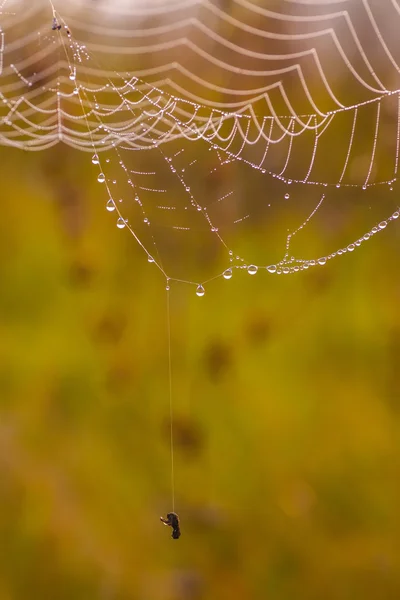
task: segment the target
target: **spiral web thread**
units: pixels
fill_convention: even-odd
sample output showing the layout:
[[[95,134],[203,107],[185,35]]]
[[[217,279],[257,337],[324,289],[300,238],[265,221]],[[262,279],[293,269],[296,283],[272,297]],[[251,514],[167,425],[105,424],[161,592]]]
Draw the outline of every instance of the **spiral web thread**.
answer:
[[[99,182],[107,189],[106,208],[117,216],[117,227],[128,229],[145,252],[149,261],[156,264],[168,282],[178,280],[196,284],[198,296],[205,294],[203,284],[173,274],[164,264],[161,241],[167,233],[178,236],[182,244],[200,230],[226,253],[227,266],[220,274],[229,280],[234,269],[245,269],[253,275],[262,267],[271,273],[290,273],[316,266],[355,249],[400,216],[391,193],[397,182],[400,133],[400,50],[393,32],[400,23],[400,7],[395,0],[380,2],[378,8],[366,0],[305,1],[283,0],[280,13],[264,8],[261,3],[238,0],[222,3],[205,0],[101,3],[94,8],[92,2],[25,2],[1,0],[0,5],[0,144],[32,151],[44,150],[61,142],[91,154]],[[287,201],[296,201],[296,220],[285,230],[282,257],[267,265],[252,264],[231,249],[224,232],[242,228],[252,217],[252,210],[235,186],[219,188],[205,199],[198,181],[201,169],[211,178],[239,165],[264,180],[271,194],[263,194],[256,202],[265,212]],[[377,187],[383,206],[393,205],[392,212],[342,247],[310,259],[293,256],[292,244],[328,203],[359,190],[367,206],[376,201]],[[101,65],[116,58],[140,61],[134,72]],[[154,169],[144,170],[135,167],[138,157],[157,155]],[[171,189],[159,186],[159,180],[171,182]],[[331,148],[335,148],[335,157],[327,161]]]

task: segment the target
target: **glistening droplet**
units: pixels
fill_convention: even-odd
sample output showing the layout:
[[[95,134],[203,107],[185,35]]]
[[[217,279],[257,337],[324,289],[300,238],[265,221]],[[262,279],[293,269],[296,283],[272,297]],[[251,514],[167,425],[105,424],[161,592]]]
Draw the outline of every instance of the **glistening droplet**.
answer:
[[[97,155],[98,154],[94,154],[92,157],[92,163],[96,165],[97,164],[99,164],[99,159]]]
[[[100,173],[97,179],[99,183],[104,183],[105,181],[105,175],[102,173]]]
[[[111,198],[107,201],[106,208],[109,212],[111,212],[115,210],[115,204],[113,200]]]
[[[126,225],[125,220],[121,217],[119,217],[117,221],[117,227],[120,229],[124,228]]]
[[[257,273],[258,269],[258,267],[254,265],[250,265],[247,269],[247,272],[251,275],[255,275]]]
[[[202,285],[198,285],[197,289],[196,290],[196,294],[199,298],[200,297],[204,296],[205,292],[205,291]]]
[[[228,280],[231,279],[232,275],[232,270],[233,269],[229,268],[225,270],[223,274],[224,279]]]

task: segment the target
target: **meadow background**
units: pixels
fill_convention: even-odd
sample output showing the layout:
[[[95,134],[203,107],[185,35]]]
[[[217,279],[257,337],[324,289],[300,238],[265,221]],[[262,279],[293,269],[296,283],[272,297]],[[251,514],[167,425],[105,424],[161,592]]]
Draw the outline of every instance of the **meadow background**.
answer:
[[[0,253],[0,600],[322,600],[397,600],[400,596],[400,395],[399,386],[400,332],[399,227],[395,224],[350,255],[328,262],[327,266],[287,277],[259,273],[254,277],[235,272],[231,281],[218,279],[208,285],[205,297],[196,297],[193,286],[171,285],[170,299],[176,507],[181,519],[182,538],[174,542],[158,518],[171,510],[166,280],[147,260],[126,230],[119,231],[104,207],[106,199],[93,174],[90,156],[60,145],[50,151],[34,154],[0,147],[1,198]],[[247,230],[232,241],[250,254],[259,252],[260,234]],[[356,212],[348,206],[350,242],[361,234]],[[201,268],[221,272],[222,255],[212,254]],[[310,252],[321,231],[309,236]],[[177,259],[190,269],[189,255]],[[379,192],[371,207],[378,212]]]

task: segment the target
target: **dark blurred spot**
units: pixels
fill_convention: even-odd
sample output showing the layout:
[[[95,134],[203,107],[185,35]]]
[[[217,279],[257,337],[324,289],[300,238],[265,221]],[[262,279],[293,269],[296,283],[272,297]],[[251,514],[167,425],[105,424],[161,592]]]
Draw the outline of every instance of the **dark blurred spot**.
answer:
[[[212,341],[206,348],[204,354],[205,367],[211,380],[216,381],[220,379],[231,365],[232,363],[232,353],[229,345],[220,341]]]
[[[246,329],[246,335],[248,340],[252,345],[257,346],[265,343],[270,336],[271,332],[271,327],[269,319],[264,315],[258,314],[260,315],[253,315],[247,324]]]
[[[100,320],[97,325],[95,332],[95,336],[97,340],[103,343],[117,343],[121,338],[125,329],[126,325],[126,321],[123,315],[119,314],[105,314]]]
[[[204,442],[204,436],[197,423],[185,417],[174,417],[173,424],[174,444],[176,449],[180,450],[186,457],[192,459],[197,457],[203,448]],[[163,434],[166,440],[170,438],[170,421],[168,417],[163,424]]]
[[[89,285],[93,276],[93,270],[89,266],[79,262],[76,262],[71,265],[69,276],[72,285],[78,287],[83,287]]]

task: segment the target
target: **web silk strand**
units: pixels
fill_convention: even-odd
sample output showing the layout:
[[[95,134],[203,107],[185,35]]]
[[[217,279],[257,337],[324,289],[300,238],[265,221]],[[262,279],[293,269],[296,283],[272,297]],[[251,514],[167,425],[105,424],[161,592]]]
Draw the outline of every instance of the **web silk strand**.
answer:
[[[171,483],[172,505],[172,511],[175,512],[175,484],[174,461],[174,433],[173,426],[174,422],[173,413],[173,405],[172,382],[172,363],[171,340],[171,331],[170,308],[170,290],[167,288],[167,328],[168,350],[168,366],[169,388],[169,400],[170,434],[170,443],[171,465]]]

